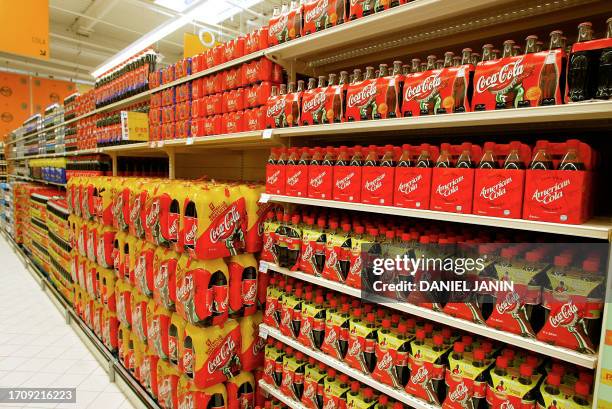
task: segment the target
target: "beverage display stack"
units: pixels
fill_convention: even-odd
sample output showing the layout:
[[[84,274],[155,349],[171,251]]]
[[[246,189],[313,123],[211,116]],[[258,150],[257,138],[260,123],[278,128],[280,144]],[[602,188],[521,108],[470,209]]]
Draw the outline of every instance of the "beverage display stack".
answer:
[[[544,1],[480,0],[468,3],[435,1],[308,0],[276,8],[267,26],[157,70],[155,53],[149,50],[105,74],[90,93],[65,99],[64,121],[43,129],[41,116],[30,118],[10,142],[9,161],[29,179],[50,181],[65,189],[44,197],[45,212],[34,185],[14,181],[13,237],[50,275],[76,321],[149,407],[342,409],[463,408],[612,408],[609,289],[611,221],[607,183],[612,146],[606,139],[612,114],[612,6],[603,0]],[[395,269],[384,280],[398,284],[429,285],[428,290],[388,289],[372,298],[375,276],[370,264],[375,258],[405,255],[421,259],[441,257],[485,260],[481,266],[459,274],[478,289],[456,299],[430,285],[438,278],[447,278],[458,269],[421,268],[413,275]],[[149,141],[125,143],[120,123],[126,111],[147,114]],[[53,131],[61,128],[66,151],[39,153],[36,137]],[[512,281],[512,289],[489,286]]]

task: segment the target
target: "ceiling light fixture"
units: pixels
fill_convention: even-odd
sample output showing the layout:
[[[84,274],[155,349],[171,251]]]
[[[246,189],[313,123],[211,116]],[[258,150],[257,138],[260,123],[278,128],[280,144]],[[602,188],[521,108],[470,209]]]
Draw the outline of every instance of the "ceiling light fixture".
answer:
[[[137,54],[156,42],[162,39],[195,20],[211,24],[216,24],[225,20],[238,13],[244,8],[252,7],[264,0],[233,0],[231,5],[224,0],[186,0],[178,1],[156,0],[156,4],[181,12],[179,9],[187,10],[187,12],[159,26],[153,30],[147,33],[103,63],[90,74],[96,78]]]

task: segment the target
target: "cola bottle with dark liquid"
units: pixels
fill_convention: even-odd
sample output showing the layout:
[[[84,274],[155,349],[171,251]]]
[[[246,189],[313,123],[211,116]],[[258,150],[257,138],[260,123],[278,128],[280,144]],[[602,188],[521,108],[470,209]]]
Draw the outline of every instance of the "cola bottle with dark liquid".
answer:
[[[594,98],[606,100],[612,98],[612,46],[606,47],[608,48],[603,49],[599,58],[599,63],[597,77],[597,89]],[[612,17],[606,20],[606,38],[612,39]]]
[[[340,317],[341,316],[343,320],[340,328],[340,333],[338,339],[338,344],[342,360],[345,357],[348,349],[349,337],[349,330],[350,320],[351,316],[349,312],[350,310],[350,304],[346,303],[342,305]]]
[[[515,169],[517,170],[526,168],[522,160],[521,160],[518,148],[512,147],[504,162],[503,169]]]
[[[303,292],[303,288],[296,288],[294,295],[295,295],[296,303],[293,309],[291,319],[291,325],[293,336],[294,338],[298,338],[301,328],[301,315],[303,302],[302,298]]]
[[[204,320],[205,325],[212,325],[213,319],[226,313],[227,311],[228,283],[227,279],[224,273],[219,270],[217,270],[210,278],[208,290],[209,294],[213,293],[212,306],[212,315]]]
[[[286,267],[290,268],[296,265],[299,259],[300,253],[299,239],[301,238],[301,230],[299,226],[300,220],[300,215],[295,213],[290,219],[290,224],[287,225],[286,234],[287,238],[292,239],[293,245],[288,245],[287,250],[287,265]],[[286,214],[288,222],[289,220],[289,215]]]
[[[373,167],[379,166],[378,153],[378,151],[377,146],[373,145],[369,145],[367,149],[368,149],[366,158],[365,159],[363,166],[375,166]]]
[[[584,164],[580,158],[578,152],[579,142],[576,140],[567,141],[568,149],[563,158],[559,166],[559,170],[566,170],[581,171],[585,170]]]
[[[187,335],[184,340],[183,357],[183,371],[188,377],[193,378],[194,361],[195,357],[194,354],[192,341],[191,337]]]
[[[211,395],[210,399],[207,404],[207,409],[223,409],[226,407],[223,396],[221,393],[215,393]]]
[[[304,390],[304,381],[305,369],[304,356],[302,352],[297,352],[295,356],[296,356],[297,366],[294,373],[293,381],[292,386],[294,393],[298,400],[301,400]]]
[[[475,382],[486,382],[487,372],[484,368],[486,367],[485,359],[486,355],[484,350],[479,348],[474,350],[473,355],[472,366],[476,368],[483,368],[482,372],[476,377]],[[487,403],[485,398],[476,397],[472,397],[472,407],[475,409],[487,409]]]
[[[184,246],[185,250],[194,250],[197,237],[197,212],[195,202],[189,201],[185,209],[184,224]]]
[[[420,111],[420,115],[433,115],[437,99],[434,95],[430,95],[429,99],[422,106]],[[424,71],[430,71],[436,69],[437,57],[434,55],[428,55],[426,66]],[[431,92],[438,93],[437,89],[436,91]]]
[[[563,396],[560,391],[561,379],[562,379],[561,375],[557,373],[552,372],[548,374],[544,383],[544,390],[548,395],[555,396],[559,396],[560,400]],[[538,407],[543,407],[541,408],[547,407],[541,394],[538,394]],[[553,400],[557,400],[553,398]]]
[[[440,154],[436,163],[435,167],[444,168],[448,168],[452,167],[450,148],[450,145],[446,143],[442,143],[441,146]]]
[[[253,408],[254,400],[254,390],[253,386],[250,382],[246,381],[239,386],[238,391],[238,395],[239,409],[248,409]]]
[[[590,384],[584,381],[578,380],[574,386],[574,395],[571,399],[580,407],[587,407],[590,405],[589,400],[590,388]]]
[[[432,386],[434,391],[437,395],[438,401],[442,401],[446,394],[446,385],[444,379],[443,375],[441,379],[432,379]],[[437,352],[441,352],[445,350],[444,340],[441,334],[436,334],[432,336],[433,344],[433,351]],[[441,354],[438,358],[434,363],[434,366],[445,365],[446,358],[446,354]]]
[[[275,251],[277,255],[279,265],[282,267],[286,267],[288,262],[287,261],[287,248],[286,233],[287,229],[286,224],[288,224],[289,216],[288,214],[283,214],[282,211],[276,211],[276,219],[278,222],[279,226],[276,231],[276,242],[274,243]]]
[[[323,270],[325,262],[325,256],[324,249],[326,242],[326,234],[325,232],[326,222],[325,218],[321,217],[317,219],[317,229],[318,235],[316,243],[320,244],[319,248],[315,251],[314,258],[316,271],[315,272],[315,276],[320,276]]]
[[[316,409],[323,409],[324,393],[325,377],[321,377],[318,382],[317,386],[316,395]],[[326,373],[327,369],[325,364],[319,361],[318,366],[318,370],[320,375],[324,375]]]
[[[383,156],[380,161],[380,166],[383,167],[395,167],[396,165],[395,159],[394,156],[394,147],[391,145],[385,145],[384,149],[384,153]]]
[[[453,99],[454,103],[453,112],[465,112],[466,99],[466,95],[468,76],[470,75],[470,71],[466,72],[466,68],[460,66],[470,64],[470,59],[472,50],[469,48],[464,48],[462,51],[462,56],[456,61],[454,65],[459,68],[453,84]]]
[[[283,362],[284,353],[283,344],[279,341],[275,344],[277,355],[278,353],[275,363],[273,377],[275,383],[277,387],[281,387],[280,386],[282,382]]]
[[[553,170],[553,165],[552,160],[549,154],[546,145],[544,146],[538,147],[536,152],[530,165],[530,169],[535,170]]]
[[[315,315],[313,319],[312,333],[315,345],[317,349],[321,348],[325,335],[325,327],[326,311],[324,307],[324,301],[323,296],[319,295],[315,299],[315,304],[319,310]]]
[[[352,246],[352,242],[350,233],[351,231],[351,223],[343,223],[342,228],[344,239],[343,243],[342,243],[340,252],[338,255],[338,269],[341,276],[342,282],[345,282],[347,277],[350,270],[350,253]]]
[[[366,320],[366,328],[368,329],[368,333],[365,338],[365,342],[363,354],[364,360],[369,373],[373,372],[376,366],[377,360],[375,352],[375,347],[378,342],[378,337],[377,326],[375,322],[375,315],[372,313],[368,313]]]
[[[299,118],[300,106],[299,108],[300,103],[298,95],[296,93],[295,86],[295,82],[289,82],[288,87],[288,94],[291,98],[291,122],[290,126],[298,126]]]
[[[550,33],[550,42],[549,51],[540,75],[539,86],[542,92],[540,101],[540,105],[556,105],[556,94],[558,86],[559,76],[556,63],[556,54],[552,50],[563,49],[562,38],[562,31],[556,30]]]
[[[572,53],[570,59],[568,77],[569,99],[573,102],[578,102],[591,99],[594,95],[594,91],[597,71],[597,63],[595,53],[591,50],[584,50]],[[584,42],[592,40],[592,24],[589,22],[585,22],[578,25],[578,43]]]
[[[398,104],[398,90],[400,90],[400,96],[401,94],[401,90],[400,86],[404,84],[396,84],[396,80],[398,74],[395,74],[397,66],[401,66],[401,62],[396,61],[394,64],[394,72],[389,81],[386,92],[385,101],[387,108],[387,118],[394,118],[398,116],[396,112]],[[382,72],[380,77],[388,75],[382,75]]]
[[[169,360],[172,365],[178,366],[178,331],[176,325],[171,323],[169,326],[168,338]]]
[[[412,167],[412,161],[410,155],[410,145],[406,144],[402,145],[402,153],[397,164],[397,167]]]
[[[479,163],[478,167],[482,169],[495,169],[499,168],[493,149],[492,143],[485,143],[484,149],[484,153]]]
[[[410,375],[409,361],[410,349],[410,340],[406,336],[407,329],[406,324],[400,323],[397,327],[397,337],[400,342],[400,344],[396,352],[395,367],[394,369],[398,380],[401,386],[405,387],[408,382]]]

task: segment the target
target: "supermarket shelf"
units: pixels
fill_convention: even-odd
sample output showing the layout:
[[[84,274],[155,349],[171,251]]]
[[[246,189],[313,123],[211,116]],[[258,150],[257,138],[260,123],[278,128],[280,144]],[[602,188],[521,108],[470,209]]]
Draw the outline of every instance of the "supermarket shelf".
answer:
[[[1,234],[7,241],[32,275],[59,311],[65,315],[66,321],[72,328],[88,349],[94,355],[108,375],[127,396],[130,401],[140,403],[149,409],[160,409],[160,407],[154,400],[132,376],[127,369],[123,367],[115,356],[95,335],[89,327],[82,320],[67,301],[47,278],[44,271],[28,255],[27,251],[16,243],[13,239],[4,229],[0,229]]]
[[[262,380],[259,380],[259,386],[270,395],[274,396],[277,399],[289,407],[293,409],[308,409],[303,404],[293,399],[286,396],[282,393],[275,387],[267,383]]]
[[[593,368],[597,367],[598,356],[584,354],[568,349],[554,346],[532,339],[526,338],[465,320],[452,317],[446,314],[421,307],[408,303],[381,299],[380,303],[389,308],[430,320],[455,328],[473,333],[545,355],[549,356],[587,368]],[[265,271],[270,270],[327,288],[351,296],[361,298],[361,290],[347,285],[298,271],[291,271],[268,262],[261,261],[259,271]]]
[[[489,130],[500,125],[509,126],[519,126],[523,127],[528,124],[543,124],[547,126],[570,123],[576,126],[580,123],[600,121],[605,125],[610,125],[612,116],[612,101],[597,101],[582,103],[514,109],[473,112],[459,113],[444,115],[423,116],[363,121],[274,129],[273,134],[281,138],[292,137],[314,137],[323,135],[327,136],[377,132],[405,132],[413,130],[434,129],[454,129],[460,127],[488,127]]]
[[[40,179],[35,179],[30,177],[17,175],[8,175],[13,178],[32,182],[39,183],[56,186],[60,187],[64,187],[67,185],[64,183],[59,183],[47,181]]]
[[[338,209],[410,217],[433,220],[471,224],[476,225],[496,227],[548,233],[605,240],[609,240],[612,233],[612,218],[596,217],[583,224],[577,225],[533,221],[529,220],[503,218],[427,210],[415,209],[347,202],[278,195],[262,194],[260,201],[265,202],[270,201],[275,202],[317,206]]]
[[[402,402],[413,408],[420,409],[439,409],[439,406],[432,405],[410,395],[404,391],[396,389],[375,380],[370,376],[349,366],[349,365],[319,351],[316,351],[306,347],[292,338],[283,335],[276,329],[264,324],[260,324],[260,336],[265,339],[270,336],[295,349],[300,351],[306,355],[312,357],[341,372],[346,374],[352,378],[361,382],[387,395],[392,398]]]
[[[264,51],[259,51],[242,57],[194,74],[179,79],[154,89],[148,90],[92,111],[69,120],[16,139],[5,142],[9,145],[38,135],[44,132],[50,131],[97,114],[111,111],[126,106],[140,102],[148,98],[151,94],[156,93],[168,88],[220,71],[227,69],[251,60],[264,56]]]

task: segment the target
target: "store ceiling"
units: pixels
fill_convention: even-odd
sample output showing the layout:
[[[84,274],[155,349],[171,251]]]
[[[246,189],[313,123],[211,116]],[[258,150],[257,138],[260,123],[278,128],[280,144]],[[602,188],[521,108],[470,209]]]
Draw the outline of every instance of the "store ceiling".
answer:
[[[146,33],[178,16],[177,12],[157,4],[152,0],[49,0],[49,21],[50,59],[46,61],[18,56],[0,52],[0,70],[18,70],[41,75],[51,75],[57,78],[92,82],[91,72],[102,63]],[[183,32],[197,33],[202,27],[221,35],[220,40],[226,40],[266,23],[275,5],[279,5],[282,0],[264,0],[250,8],[221,23],[217,27],[209,26],[200,23],[187,25],[155,44],[155,48],[163,55],[162,63],[169,64],[183,57]],[[225,1],[236,4],[244,0],[207,0],[211,1]],[[180,3],[182,0],[171,0]]]

